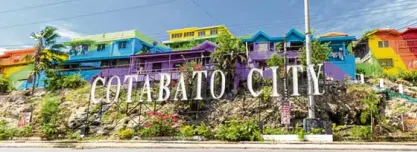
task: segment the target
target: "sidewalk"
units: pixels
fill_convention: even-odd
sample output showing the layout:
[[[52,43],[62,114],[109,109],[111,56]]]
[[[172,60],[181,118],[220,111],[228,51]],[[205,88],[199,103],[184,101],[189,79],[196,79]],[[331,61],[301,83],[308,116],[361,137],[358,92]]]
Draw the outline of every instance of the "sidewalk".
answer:
[[[135,148],[142,149],[146,148],[167,149],[271,149],[276,150],[280,149],[297,150],[384,150],[395,151],[399,150],[406,151],[417,151],[417,143],[392,143],[384,142],[378,143],[370,142],[372,143],[360,142],[343,142],[321,143],[296,142],[290,143],[266,142],[234,142],[212,141],[205,141],[201,142],[193,141],[136,141],[135,140],[129,141],[106,140],[104,141],[29,141],[6,141],[0,142],[0,148],[65,148],[88,149],[111,148],[111,149],[122,148]]]

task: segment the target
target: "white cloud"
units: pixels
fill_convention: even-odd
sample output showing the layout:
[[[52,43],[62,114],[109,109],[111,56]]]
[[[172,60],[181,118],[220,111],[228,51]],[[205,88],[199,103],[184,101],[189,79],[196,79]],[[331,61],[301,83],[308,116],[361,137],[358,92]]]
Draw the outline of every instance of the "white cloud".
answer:
[[[5,48],[0,48],[0,55],[4,54],[4,51],[8,50]]]
[[[354,11],[350,12],[346,12],[346,15],[341,16],[341,19],[328,18],[333,21],[331,21],[326,24],[320,24],[321,29],[317,29],[321,34],[334,31],[344,32],[359,37],[367,31],[377,28],[401,28],[408,24],[403,24],[416,19],[416,16],[410,16],[414,13],[417,13],[416,9],[412,9],[416,4],[410,1],[396,0],[388,3],[384,0],[374,0],[376,1],[367,4],[363,7]],[[350,16],[352,17],[345,17]],[[401,30],[403,29],[396,29]]]
[[[86,35],[85,34],[78,32],[74,31],[73,29],[77,27],[77,26],[71,23],[65,22],[53,22],[55,23],[47,24],[56,28],[57,28],[57,32],[61,37],[62,38],[66,41],[67,40],[69,40],[75,37],[80,37],[84,35]],[[45,26],[46,25],[42,25],[41,28],[44,28]]]
[[[75,37],[79,37],[84,35],[84,34],[73,31],[70,29],[62,27],[56,26],[57,30],[58,28],[57,32],[62,38],[71,39]]]

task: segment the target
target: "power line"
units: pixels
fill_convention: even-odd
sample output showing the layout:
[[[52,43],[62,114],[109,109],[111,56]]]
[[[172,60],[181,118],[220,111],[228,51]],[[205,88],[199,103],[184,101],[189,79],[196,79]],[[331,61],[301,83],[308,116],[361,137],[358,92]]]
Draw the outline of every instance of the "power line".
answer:
[[[193,3],[198,7],[208,16],[214,21],[216,22],[217,25],[218,23],[218,22],[208,11],[203,8],[197,3],[196,4],[195,0],[191,0],[192,2]]]
[[[0,29],[4,29],[17,27],[29,25],[44,23],[48,22],[64,20],[91,16],[103,14],[110,13],[118,12],[126,10],[142,8],[147,7],[154,6],[158,5],[165,4],[177,1],[178,0],[171,0],[169,1],[165,1],[157,3],[142,5],[133,6],[129,7],[114,9],[103,11],[93,13],[85,14],[74,16],[58,18],[54,19],[39,21],[27,23],[10,25],[5,26],[1,26]]]
[[[22,11],[26,10],[33,9],[41,8],[51,6],[63,4],[72,2],[81,1],[79,0],[67,0],[63,1],[55,2],[52,3],[37,5],[26,7],[21,8],[13,9],[2,11],[0,11],[0,14],[9,13]]]

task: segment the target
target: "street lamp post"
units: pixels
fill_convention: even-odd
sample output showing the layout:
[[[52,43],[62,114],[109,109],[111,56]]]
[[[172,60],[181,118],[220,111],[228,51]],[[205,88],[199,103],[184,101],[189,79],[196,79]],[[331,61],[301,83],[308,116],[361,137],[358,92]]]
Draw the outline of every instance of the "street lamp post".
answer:
[[[306,47],[306,61],[307,67],[308,68],[311,64],[311,55],[312,57],[311,42],[310,24],[309,11],[309,0],[304,0],[305,18],[305,27]],[[307,69],[307,73],[308,93],[308,118],[311,119],[315,119],[315,104],[312,92],[312,77],[310,73]]]

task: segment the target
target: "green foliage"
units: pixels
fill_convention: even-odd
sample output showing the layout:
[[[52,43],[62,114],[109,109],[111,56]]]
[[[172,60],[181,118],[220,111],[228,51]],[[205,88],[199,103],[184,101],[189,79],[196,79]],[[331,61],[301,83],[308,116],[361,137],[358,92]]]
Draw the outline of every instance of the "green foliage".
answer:
[[[65,42],[64,44],[68,46],[75,47],[83,45],[94,45],[95,43],[95,41],[89,40],[81,40],[77,41]]]
[[[378,113],[378,105],[380,101],[379,97],[377,95],[374,91],[371,91],[365,98],[360,101],[364,106],[364,108],[362,112],[361,111],[360,120],[364,125],[371,117],[371,115],[375,115],[374,116]]]
[[[357,126],[350,128],[351,134],[352,132],[352,137],[364,139],[370,139],[370,138],[372,135],[371,131],[371,127],[369,126]]]
[[[7,122],[3,120],[1,121],[0,122],[0,140],[8,140],[12,139],[15,135],[16,134],[16,130],[13,128],[11,128],[9,127]]]
[[[323,134],[324,134],[324,129],[322,128],[312,128],[310,132],[310,134],[316,135]]]
[[[274,53],[271,58],[270,57],[267,61],[267,65],[270,67],[275,66],[283,67],[284,65],[284,57],[279,55],[276,53]]]
[[[305,140],[305,136],[307,133],[302,129],[300,129],[299,131],[298,129],[297,136],[300,141],[304,141]]]
[[[29,137],[33,136],[33,129],[32,127],[28,125],[29,126],[26,126],[19,130],[19,136],[22,137]]]
[[[209,128],[210,127],[204,124],[200,124],[202,125],[197,126],[195,131],[197,135],[202,136],[206,138],[210,138],[212,134],[211,131],[211,129]]]
[[[50,26],[46,26],[45,28],[40,31],[36,33],[32,33],[31,32],[30,37],[38,42],[35,48],[36,50],[36,54],[34,57],[34,62],[35,60],[34,67],[32,73],[33,74],[34,78],[33,82],[37,82],[37,76],[39,76],[40,72],[48,69],[52,69],[55,64],[60,63],[63,61],[61,57],[63,55],[67,55],[63,52],[61,52],[61,49],[65,48],[65,45],[56,43],[57,41],[56,39],[60,37],[60,36],[57,32],[56,28]],[[32,90],[32,94],[34,93],[35,83],[33,83]]]
[[[132,129],[122,129],[118,131],[117,130],[117,134],[120,139],[124,140],[128,140],[132,138],[133,138],[134,134],[134,130]]]
[[[332,51],[332,50],[329,46],[330,42],[328,43],[323,43],[318,40],[314,40],[311,44],[312,53],[311,60],[312,64],[316,65],[317,64],[324,63],[328,58],[328,57]],[[300,49],[300,60],[303,65],[306,65],[306,51],[305,47],[304,47]]]
[[[196,131],[195,132],[195,128],[194,125],[187,125],[183,126],[181,129],[180,127],[180,132],[181,136],[185,137],[189,137],[194,136]]]
[[[413,84],[413,85],[417,85],[417,71],[413,71],[411,72],[399,72],[399,76],[398,77],[407,81]]]
[[[71,139],[76,140],[81,140],[82,139],[80,133],[81,132],[70,132],[68,136],[70,140]]]
[[[217,69],[222,70],[233,70],[236,61],[240,62],[244,62],[246,59],[245,55],[241,53],[245,53],[245,47],[241,41],[237,38],[225,32],[221,32],[218,37],[217,40],[219,47],[210,55],[213,60]]]
[[[65,88],[71,89],[75,89],[83,86],[87,84],[87,83],[80,75],[80,74],[67,75],[63,75],[59,73],[52,70],[47,70],[46,73],[46,75],[48,79],[45,80],[45,83],[47,87],[47,89],[53,91]]]
[[[7,79],[1,78],[0,81],[0,93],[5,93],[10,91],[11,89],[12,91],[12,86],[9,80]]]
[[[41,106],[41,108],[38,115],[40,120],[41,126],[40,132],[42,133],[42,137],[43,137],[49,140],[51,139],[55,139],[58,135],[58,127],[61,120],[60,121],[59,115],[60,111],[59,106],[59,97],[45,97]]]
[[[258,141],[262,140],[261,133],[256,121],[250,120],[232,120],[220,125],[215,128],[215,136],[217,139],[231,141]]]

